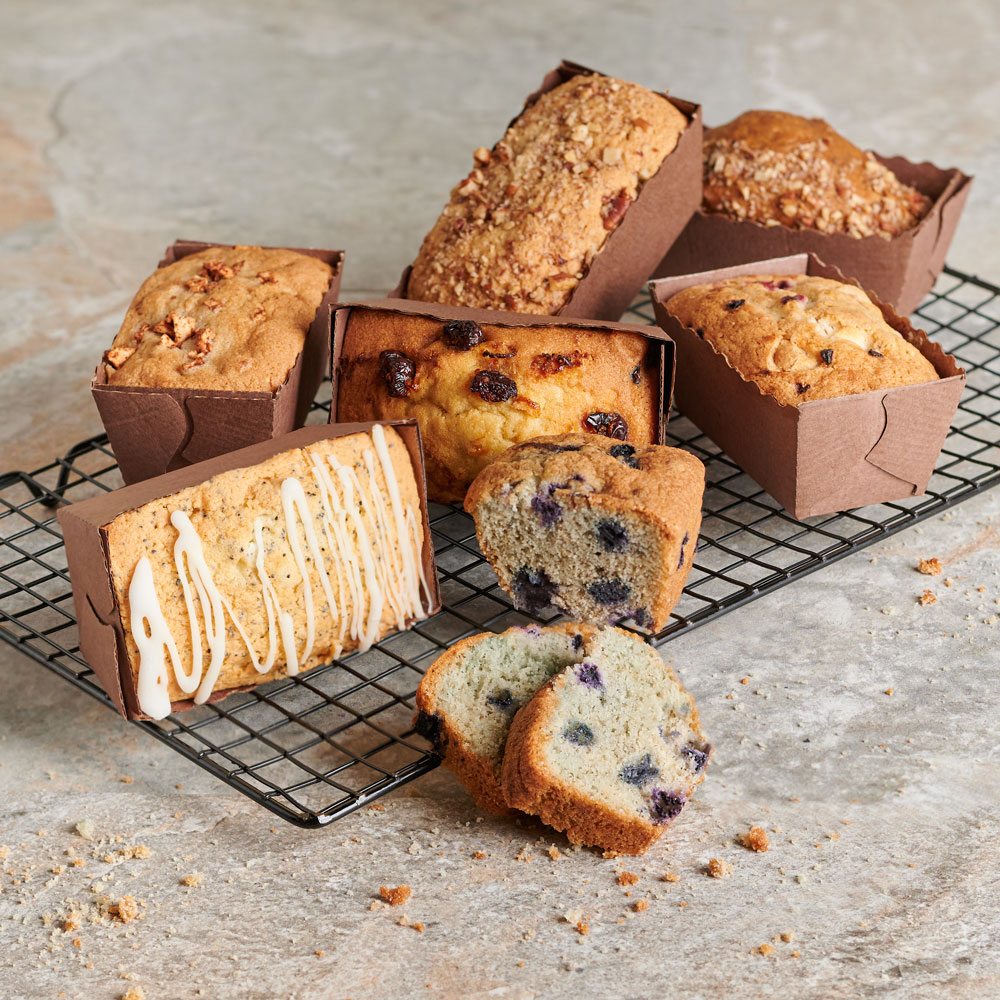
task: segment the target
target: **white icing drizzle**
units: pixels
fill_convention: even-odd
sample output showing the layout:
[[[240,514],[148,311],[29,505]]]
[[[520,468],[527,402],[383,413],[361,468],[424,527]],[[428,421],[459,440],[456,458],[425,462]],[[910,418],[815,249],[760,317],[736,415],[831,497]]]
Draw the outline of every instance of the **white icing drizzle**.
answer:
[[[310,660],[316,641],[316,613],[312,572],[317,575],[335,633],[332,656],[340,657],[348,634],[361,652],[368,649],[378,636],[386,608],[397,629],[405,629],[407,621],[426,616],[431,597],[421,562],[422,533],[417,512],[403,501],[382,426],[376,425],[370,434],[375,451],[363,450],[367,484],[333,455],[308,454],[316,492],[313,512],[301,480],[288,476],[279,487],[285,537],[297,571],[296,592],[300,594],[305,617],[305,635],[299,652],[294,615],[282,608],[266,565],[265,531],[275,531],[266,517],[255,518],[251,551],[267,624],[268,648],[261,660],[231,605],[219,589],[196,528],[185,511],[173,510],[169,520],[178,533],[172,552],[190,630],[192,666],[186,671],[159,602],[150,559],[140,557],[129,585],[130,629],[140,655],[136,694],[143,713],[158,720],[170,712],[169,685],[170,669],[178,687],[200,704],[208,700],[216,684],[226,656],[226,616],[231,621],[257,673],[266,674],[275,666],[279,639],[287,673],[293,675]],[[382,474],[388,505],[379,489],[378,470]],[[209,653],[207,669],[204,665],[205,645]]]

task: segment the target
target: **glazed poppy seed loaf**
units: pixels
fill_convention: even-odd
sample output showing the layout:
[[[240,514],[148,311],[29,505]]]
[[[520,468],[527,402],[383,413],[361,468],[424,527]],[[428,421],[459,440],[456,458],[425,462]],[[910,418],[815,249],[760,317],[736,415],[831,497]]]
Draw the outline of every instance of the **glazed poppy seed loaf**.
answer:
[[[747,276],[687,287],[670,298],[665,305],[669,313],[716,348],[739,374],[785,405],[937,380],[935,367],[887,321],[880,310],[857,285],[802,274]]]
[[[551,827],[564,831],[571,841],[630,854],[642,853],[661,836],[667,826],[680,812],[703,777],[713,748],[704,741],[694,700],[654,649],[637,636],[618,629],[602,629],[593,652],[549,680],[515,716],[508,733],[501,772],[502,789],[508,805],[536,815]]]
[[[514,326],[443,319],[355,305],[348,316],[339,363],[337,421],[344,422],[415,417],[420,425],[425,456],[429,497],[440,502],[461,501],[476,474],[511,446],[539,435],[579,431],[640,445],[653,441],[658,430],[660,345],[633,331],[569,325]]]
[[[520,609],[537,614],[550,604],[574,619],[604,624],[631,617],[639,628],[655,632],[665,626],[691,568],[700,524],[705,472],[702,463],[688,452],[657,445],[636,446],[581,434],[540,437],[510,449],[478,475],[466,496],[466,508],[475,519],[480,548],[497,573],[499,583]]]
[[[563,623],[549,627],[514,627],[500,634],[484,633],[461,640],[439,657],[421,680],[416,697],[418,711],[415,726],[432,744],[480,807],[499,816],[512,812],[502,796],[500,784],[501,763],[508,729],[515,713],[545,681],[568,665],[579,661],[592,647],[598,631],[591,626]]]

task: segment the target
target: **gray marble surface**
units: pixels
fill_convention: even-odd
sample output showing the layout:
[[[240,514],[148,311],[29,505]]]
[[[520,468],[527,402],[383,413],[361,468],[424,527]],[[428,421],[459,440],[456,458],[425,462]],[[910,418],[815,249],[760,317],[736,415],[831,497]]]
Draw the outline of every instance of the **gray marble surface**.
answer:
[[[286,826],[8,647],[0,648],[0,996],[13,998],[184,998],[595,997],[980,998],[1000,995],[1000,744],[999,740],[1000,494],[987,494],[668,644],[664,651],[695,694],[718,755],[696,799],[658,846],[642,859],[604,859],[538,827],[484,818],[443,770],[318,833]],[[0,468],[34,468],[100,427],[86,385],[135,288],[173,237],[346,247],[345,291],[362,295],[391,288],[477,144],[490,144],[544,72],[564,56],[702,102],[710,124],[757,105],[823,115],[860,144],[978,174],[949,261],[995,281],[1000,277],[998,7],[982,2],[809,5],[552,2],[546,3],[152,3],[3,1],[0,60]],[[404,907],[372,907],[381,884],[413,887]],[[771,850],[753,854],[738,842],[752,822],[769,830]],[[106,909],[126,895],[138,899],[140,918],[123,923]],[[715,856],[735,866],[730,878],[711,879],[703,868]],[[943,576],[921,577],[915,566],[926,555],[942,559]],[[621,869],[639,876],[631,887],[616,884]],[[917,603],[928,586],[938,602]]]

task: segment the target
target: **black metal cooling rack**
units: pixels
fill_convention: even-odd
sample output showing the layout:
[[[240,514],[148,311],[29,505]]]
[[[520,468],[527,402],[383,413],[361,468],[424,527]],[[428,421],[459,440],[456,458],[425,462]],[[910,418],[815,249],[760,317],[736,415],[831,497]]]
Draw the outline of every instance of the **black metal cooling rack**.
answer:
[[[431,523],[445,609],[407,632],[385,638],[369,651],[157,722],[134,723],[284,819],[304,827],[323,826],[435,767],[439,760],[412,731],[413,695],[423,671],[443,649],[465,635],[535,620],[547,624],[558,616],[534,619],[514,610],[478,550],[472,520],[458,508],[431,505]],[[675,415],[668,427],[670,443],[689,449],[706,463],[708,474],[703,523],[693,571],[669,625],[650,640],[658,644],[1000,483],[1000,287],[947,268],[932,293],[917,311],[921,325],[968,369],[968,385],[926,495],[802,521],[792,518],[688,421]],[[105,435],[78,443],[64,457],[34,472],[0,474],[0,636],[104,704],[113,707],[79,653],[64,551],[54,508],[121,484]],[[318,399],[311,420],[326,422],[330,403]],[[629,318],[653,322],[650,305],[640,303]]]

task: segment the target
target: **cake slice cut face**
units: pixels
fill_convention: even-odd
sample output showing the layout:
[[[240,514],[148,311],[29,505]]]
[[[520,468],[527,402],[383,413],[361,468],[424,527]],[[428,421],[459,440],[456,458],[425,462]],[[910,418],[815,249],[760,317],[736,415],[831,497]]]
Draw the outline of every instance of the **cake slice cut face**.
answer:
[[[630,617],[641,630],[657,631],[666,625],[692,565],[701,518],[705,468],[699,460],[682,450],[655,445],[639,446],[581,434],[539,437],[508,450],[477,477],[466,498],[466,507],[475,519],[480,548],[495,570],[500,584],[519,609],[535,614],[552,605],[573,619],[605,625]]]
[[[418,714],[414,725],[427,738],[482,809],[500,815],[511,813],[500,790],[500,775],[504,747],[510,723],[520,706],[528,702],[538,688],[567,665],[578,662],[598,631],[590,626],[564,623],[549,627],[514,627],[500,634],[484,633],[459,641],[434,662],[421,681],[416,698]]]
[[[509,806],[537,815],[545,823],[566,833],[570,841],[631,854],[644,853],[681,811],[702,779],[712,751],[703,737],[694,700],[656,651],[639,637],[618,629],[602,629],[585,659],[560,671],[516,714],[507,739],[502,769],[502,790]]]

